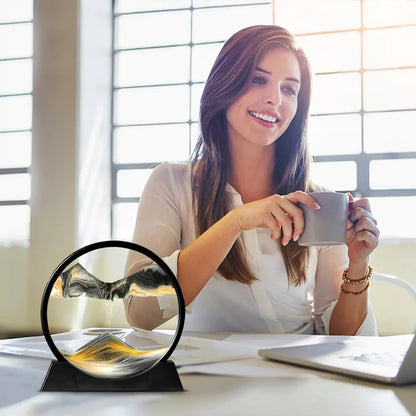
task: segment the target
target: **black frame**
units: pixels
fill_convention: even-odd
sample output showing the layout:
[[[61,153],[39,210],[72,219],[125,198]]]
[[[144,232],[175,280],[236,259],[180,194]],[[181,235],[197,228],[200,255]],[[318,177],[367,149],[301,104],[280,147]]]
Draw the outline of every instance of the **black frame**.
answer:
[[[50,279],[45,288],[42,300],[40,313],[42,330],[48,345],[52,352],[59,362],[67,362],[72,365],[60,352],[54,343],[49,328],[47,314],[48,303],[53,286],[62,273],[70,263],[79,257],[92,251],[103,248],[111,247],[124,248],[142,253],[147,256],[160,266],[171,279],[176,291],[178,301],[179,313],[178,324],[173,341],[169,349],[161,359],[155,362],[152,366],[144,371],[148,371],[159,363],[167,361],[175,349],[179,341],[183,331],[185,316],[185,305],[183,295],[179,283],[171,270],[161,258],[148,249],[140,245],[126,241],[116,240],[108,240],[90,244],[75,251],[62,261],[52,274]],[[130,378],[142,373],[137,373],[128,376],[118,377],[110,377],[113,378]],[[81,370],[77,367],[78,370],[88,375],[90,374]],[[95,377],[100,378],[110,378],[108,377]]]

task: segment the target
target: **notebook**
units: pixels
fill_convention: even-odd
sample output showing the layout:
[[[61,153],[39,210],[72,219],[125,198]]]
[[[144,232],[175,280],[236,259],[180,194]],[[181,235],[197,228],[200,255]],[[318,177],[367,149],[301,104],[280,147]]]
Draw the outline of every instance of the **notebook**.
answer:
[[[377,337],[345,337],[346,339],[333,342],[326,342],[310,345],[276,348],[259,349],[258,354],[268,359],[326,371],[370,380],[389,384],[402,385],[416,382],[416,337],[412,335],[397,335],[399,336]]]

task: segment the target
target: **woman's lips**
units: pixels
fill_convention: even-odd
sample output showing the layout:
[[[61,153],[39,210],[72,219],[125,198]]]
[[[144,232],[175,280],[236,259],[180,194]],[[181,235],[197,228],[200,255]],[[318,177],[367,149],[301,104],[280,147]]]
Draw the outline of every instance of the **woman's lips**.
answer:
[[[249,115],[259,124],[264,127],[269,128],[273,128],[277,126],[277,124],[281,121],[276,116],[268,114],[261,112],[248,111]]]

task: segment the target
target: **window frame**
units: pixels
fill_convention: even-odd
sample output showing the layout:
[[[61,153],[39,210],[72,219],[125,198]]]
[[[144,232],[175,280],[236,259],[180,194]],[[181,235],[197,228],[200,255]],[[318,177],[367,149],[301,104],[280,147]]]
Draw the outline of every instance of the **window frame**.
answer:
[[[193,10],[198,9],[264,5],[272,5],[273,21],[277,23],[275,17],[276,4],[277,0],[269,1],[253,1],[249,3],[242,2],[230,5],[218,5],[193,7],[193,0],[190,7],[120,13],[115,12],[115,1],[113,0],[113,34],[112,77],[113,82],[111,118],[112,122],[111,135],[111,232],[114,233],[114,205],[120,203],[138,203],[141,197],[118,197],[117,192],[117,175],[120,170],[129,169],[151,169],[160,164],[159,162],[151,163],[114,163],[114,132],[117,127],[126,126],[141,126],[175,124],[188,124],[189,130],[189,153],[192,148],[192,133],[195,122],[190,111],[189,120],[185,122],[153,123],[118,125],[114,123],[114,96],[116,91],[123,88],[146,88],[146,85],[137,85],[126,87],[115,87],[115,57],[118,52],[132,50],[156,49],[168,47],[190,46],[190,75],[189,82],[161,84],[151,84],[152,87],[162,87],[174,85],[189,85],[189,108],[192,109],[192,86],[204,84],[204,81],[192,81],[192,60],[193,46],[209,44],[223,44],[225,41],[217,41],[197,43],[193,43],[192,38]],[[315,163],[352,161],[356,164],[357,180],[357,189],[343,189],[342,192],[349,192],[356,198],[366,198],[416,196],[416,188],[388,189],[370,189],[370,165],[372,161],[393,159],[399,160],[416,158],[416,152],[396,152],[368,153],[364,151],[365,133],[365,115],[370,114],[416,111],[416,107],[395,109],[369,110],[364,109],[364,82],[365,74],[378,71],[410,69],[416,69],[416,65],[397,67],[383,67],[367,69],[364,66],[364,35],[367,31],[411,27],[416,27],[416,24],[406,24],[371,27],[364,27],[364,0],[360,0],[360,26],[352,29],[330,30],[299,33],[293,32],[301,44],[304,36],[327,35],[352,32],[359,33],[360,39],[360,68],[353,70],[322,72],[316,72],[313,76],[319,76],[345,74],[360,74],[360,109],[356,111],[325,113],[311,113],[310,117],[316,117],[354,115],[360,115],[361,141],[361,152],[354,154],[313,155],[311,159]],[[149,13],[182,11],[191,10],[190,42],[186,43],[149,47],[143,47],[124,49],[116,49],[114,32],[116,17],[128,14],[144,14]]]
[[[30,166],[24,167],[12,167],[0,168],[0,175],[21,174],[27,174],[31,175]],[[30,211],[30,198],[26,199],[20,199],[0,200],[0,206],[28,206]],[[0,22],[0,26],[9,26],[23,24],[31,24],[33,34],[33,26],[34,22],[33,17],[33,9],[34,5],[32,2],[32,19]],[[32,54],[28,55],[9,58],[0,58],[0,63],[5,62],[11,62],[25,60],[30,60],[33,68],[33,44],[32,46]],[[32,76],[32,82],[31,91],[23,93],[0,94],[0,98],[6,98],[23,96],[30,97],[33,104],[33,73]],[[28,129],[0,130],[0,134],[15,133],[30,133],[32,143],[32,127]],[[30,229],[27,231],[28,241],[18,243],[28,244],[30,240]],[[0,241],[0,245],[9,244],[9,242]],[[30,142],[30,148],[32,145]]]
[[[193,42],[193,10],[228,8],[258,6],[270,6],[273,13],[273,0],[253,0],[249,2],[240,2],[236,1],[235,4],[200,6],[193,6],[194,1],[190,0],[190,7],[145,10],[141,11],[116,13],[115,8],[115,0],[113,0],[112,33],[113,33],[112,46],[112,81],[111,126],[111,204],[111,234],[114,235],[114,208],[115,204],[124,203],[138,203],[141,197],[121,197],[117,195],[117,175],[120,170],[133,169],[152,169],[159,165],[161,162],[137,163],[115,163],[114,158],[114,132],[117,127],[133,127],[184,124],[188,125],[189,134],[188,155],[190,155],[193,147],[193,140],[192,136],[194,125],[199,123],[192,118],[192,86],[205,84],[205,81],[192,81],[193,70],[192,63],[193,46],[208,45],[221,45],[226,41]],[[152,123],[116,124],[114,121],[114,98],[116,90],[132,88],[163,87],[178,86],[183,85],[189,86],[189,119],[185,121]],[[186,46],[190,47],[189,78],[188,82],[156,84],[149,85],[143,84],[125,87],[116,87],[115,70],[116,54],[125,51],[144,50],[179,47]],[[117,17],[127,15],[184,11],[190,11],[190,42],[157,46],[117,49],[115,42],[115,22]]]
[[[412,196],[416,196],[416,188],[386,189],[370,189],[370,163],[375,160],[404,159],[416,159],[416,151],[412,152],[394,152],[368,153],[364,151],[365,134],[364,129],[364,120],[366,114],[376,114],[402,112],[416,111],[416,106],[412,108],[391,109],[381,110],[365,110],[364,105],[364,78],[366,73],[393,70],[397,70],[416,69],[416,65],[394,67],[364,68],[364,34],[369,31],[388,29],[405,28],[416,28],[416,24],[390,25],[386,26],[368,27],[364,27],[364,2],[367,0],[360,0],[360,27],[352,29],[334,30],[314,32],[293,33],[302,44],[302,37],[321,35],[329,35],[339,33],[349,33],[354,32],[360,34],[360,66],[359,70],[334,71],[326,72],[316,72],[313,76],[319,76],[345,74],[359,74],[361,91],[360,98],[360,111],[325,113],[311,113],[310,117],[340,116],[345,115],[359,115],[361,124],[361,152],[356,154],[322,155],[316,155],[312,156],[313,163],[316,163],[352,161],[356,163],[357,171],[357,189],[342,190],[350,193],[355,197],[360,198]]]

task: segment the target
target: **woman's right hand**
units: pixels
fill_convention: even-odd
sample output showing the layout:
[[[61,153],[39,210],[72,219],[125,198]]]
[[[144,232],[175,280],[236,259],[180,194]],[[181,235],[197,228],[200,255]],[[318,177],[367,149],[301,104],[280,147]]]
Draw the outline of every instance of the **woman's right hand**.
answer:
[[[282,245],[287,245],[292,238],[296,242],[304,228],[304,224],[303,211],[296,204],[300,202],[315,210],[320,208],[316,201],[312,197],[306,193],[301,191],[297,191],[283,196],[275,194],[263,199],[247,203],[230,211],[234,216],[240,231],[248,230],[259,227],[268,228],[272,230],[271,239],[277,239],[281,238]]]

